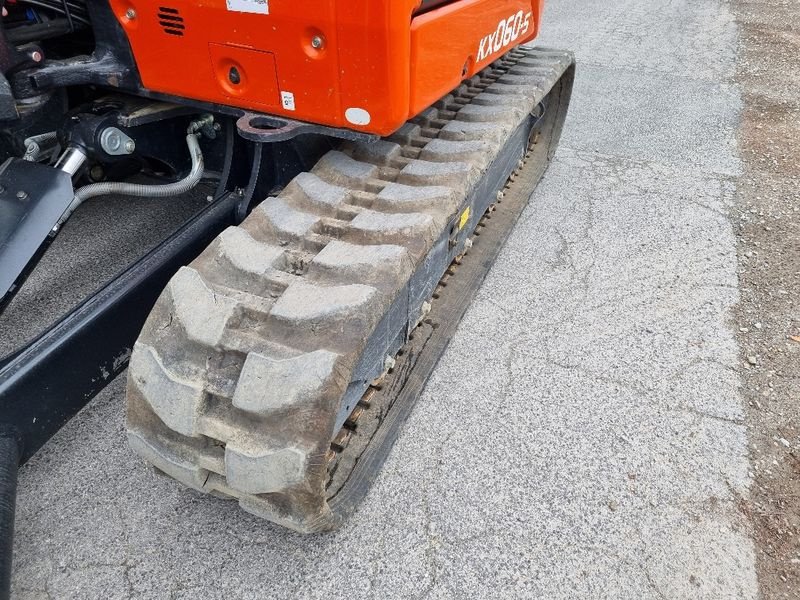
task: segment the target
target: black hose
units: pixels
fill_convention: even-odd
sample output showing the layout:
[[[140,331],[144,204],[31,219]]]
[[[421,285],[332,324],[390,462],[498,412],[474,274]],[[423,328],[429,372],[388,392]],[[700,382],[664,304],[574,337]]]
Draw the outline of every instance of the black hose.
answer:
[[[69,12],[71,19],[85,25],[90,25],[88,14],[85,7],[79,4],[67,3],[66,8],[57,0],[21,0],[24,4],[46,9],[51,10],[59,14],[65,15]]]
[[[17,476],[20,457],[20,441],[16,431],[4,425],[0,425],[0,600],[6,600],[10,597],[13,551],[13,538],[15,519]]]
[[[57,37],[71,32],[72,28],[66,18],[58,18],[40,23],[27,25],[21,25],[6,29],[6,37],[9,42],[16,45]]]

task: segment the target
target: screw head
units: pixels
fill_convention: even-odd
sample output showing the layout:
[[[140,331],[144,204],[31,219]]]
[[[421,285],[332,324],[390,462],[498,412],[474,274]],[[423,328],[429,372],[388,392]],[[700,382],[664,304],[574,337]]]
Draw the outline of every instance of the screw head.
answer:
[[[114,128],[108,128],[101,133],[101,145],[105,151],[112,154],[118,152],[122,144],[122,139],[119,133],[119,131]]]
[[[104,169],[99,165],[95,165],[89,170],[90,178],[95,182],[100,181],[104,175]]]
[[[228,76],[229,80],[232,84],[237,85],[241,82],[241,76],[238,69],[235,66],[230,68]]]
[[[127,19],[131,20],[135,19],[137,15],[136,11],[132,8],[128,8],[126,11],[125,15]]]
[[[127,140],[125,144],[125,151],[130,154],[134,152],[135,148],[135,142],[132,140]]]
[[[321,49],[324,45],[324,39],[320,36],[314,36],[313,38],[312,36],[311,44],[314,49]]]
[[[25,200],[28,196],[27,192],[21,190],[16,193],[16,195],[17,199],[21,200]]]
[[[33,61],[38,63],[42,61],[43,57],[42,53],[37,50],[33,50],[35,51],[31,52],[30,57]]]

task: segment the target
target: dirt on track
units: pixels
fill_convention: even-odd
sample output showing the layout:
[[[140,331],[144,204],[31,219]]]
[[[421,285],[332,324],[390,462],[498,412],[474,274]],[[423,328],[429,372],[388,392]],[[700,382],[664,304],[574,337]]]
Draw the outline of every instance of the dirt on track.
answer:
[[[732,6],[739,24],[740,50],[736,79],[742,90],[744,105],[740,135],[740,147],[744,172],[738,184],[738,197],[733,219],[737,234],[741,299],[734,316],[740,345],[754,483],[749,501],[741,505],[751,519],[756,543],[760,587],[764,598],[796,598],[800,596],[800,4],[795,0],[735,0]]]

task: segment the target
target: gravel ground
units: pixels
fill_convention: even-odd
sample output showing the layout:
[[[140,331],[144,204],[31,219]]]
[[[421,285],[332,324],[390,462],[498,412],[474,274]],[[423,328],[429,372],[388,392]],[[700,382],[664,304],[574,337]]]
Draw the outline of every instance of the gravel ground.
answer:
[[[751,447],[752,473],[755,481],[749,502],[744,505],[754,525],[760,582],[763,598],[797,598],[800,594],[800,385],[800,159],[800,99],[800,6],[795,2],[773,2],[765,0],[741,0],[733,3],[743,42],[736,77],[741,87],[745,106],[740,133],[741,153],[745,161],[745,172],[739,183],[734,219],[738,242],[741,301],[735,313],[739,341]]]
[[[765,252],[793,252],[787,211],[797,208],[796,186],[784,170],[797,164],[785,137],[764,135],[759,123],[788,127],[793,119],[763,119],[770,106],[751,102],[775,91],[769,80],[736,64],[737,50],[752,66],[750,35],[760,44],[758,13],[774,9],[767,2],[729,4],[720,0],[675,0],[665,3],[549,0],[543,43],[575,49],[580,65],[573,106],[560,151],[455,336],[371,493],[353,519],[335,534],[303,538],[240,512],[236,505],[187,491],[147,469],[127,448],[124,437],[124,380],[118,378],[21,471],[14,591],[19,598],[307,598],[340,596],[384,598],[756,598],[767,569],[784,568],[767,585],[793,597],[789,553],[781,568],[764,557],[769,541],[796,538],[774,536],[754,514],[773,500],[763,461],[780,459],[783,470],[796,465],[775,433],[795,445],[798,432],[780,433],[783,407],[797,388],[771,392],[776,408],[757,413],[770,370],[788,377],[798,372],[778,290],[797,297],[797,266],[782,275],[763,265]],[[773,185],[781,224],[762,201]],[[790,32],[791,4],[774,18]]]

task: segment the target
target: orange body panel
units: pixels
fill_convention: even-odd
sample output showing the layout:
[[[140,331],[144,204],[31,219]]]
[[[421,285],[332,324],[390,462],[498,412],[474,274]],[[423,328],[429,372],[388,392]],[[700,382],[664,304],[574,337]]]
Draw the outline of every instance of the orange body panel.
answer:
[[[251,110],[331,126],[387,135],[511,48],[537,35],[543,0],[460,0],[415,16],[421,0],[110,0],[114,12],[128,36],[144,87],[155,92]]]

